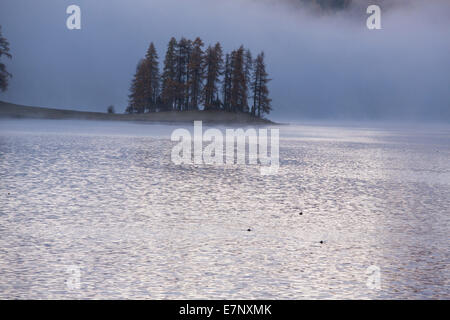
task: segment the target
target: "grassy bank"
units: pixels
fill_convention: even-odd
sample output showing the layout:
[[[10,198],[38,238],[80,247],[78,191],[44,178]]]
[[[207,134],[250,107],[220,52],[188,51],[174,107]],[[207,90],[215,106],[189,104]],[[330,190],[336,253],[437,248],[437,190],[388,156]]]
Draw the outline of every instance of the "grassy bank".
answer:
[[[86,120],[127,121],[138,121],[164,123],[186,123],[196,121],[201,121],[212,124],[274,124],[271,121],[258,118],[246,113],[233,113],[222,111],[182,111],[162,112],[139,114],[113,114],[94,112],[84,112],[80,111],[56,109],[18,105],[0,101],[0,118],[29,119]]]

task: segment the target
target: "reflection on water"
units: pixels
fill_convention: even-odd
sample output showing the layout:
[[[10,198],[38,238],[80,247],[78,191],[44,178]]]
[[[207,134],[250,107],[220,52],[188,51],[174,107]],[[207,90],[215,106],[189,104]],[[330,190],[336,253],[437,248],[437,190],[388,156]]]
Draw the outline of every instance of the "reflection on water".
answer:
[[[0,126],[0,298],[240,298],[277,298],[282,299],[327,298],[450,298],[449,279],[450,131],[446,129],[421,130],[351,127],[285,126],[280,128],[280,169],[277,176],[261,176],[257,166],[176,166],[170,162],[171,144],[168,137],[175,127],[116,123],[49,121],[1,121]],[[373,264],[381,269],[381,290],[368,289],[366,269]],[[69,265],[80,268],[80,288],[71,290],[67,285]]]

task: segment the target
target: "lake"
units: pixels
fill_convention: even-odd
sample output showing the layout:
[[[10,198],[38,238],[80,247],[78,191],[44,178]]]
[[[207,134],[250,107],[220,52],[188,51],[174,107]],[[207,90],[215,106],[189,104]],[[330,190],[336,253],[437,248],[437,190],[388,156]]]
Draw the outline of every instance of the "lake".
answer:
[[[0,299],[110,299],[114,298],[163,299],[357,299],[437,299],[450,299],[450,226],[450,127],[441,125],[409,125],[356,123],[308,123],[280,126],[280,167],[277,174],[262,177],[258,165],[176,165],[171,162],[171,134],[178,126],[114,122],[36,120],[0,120]]]

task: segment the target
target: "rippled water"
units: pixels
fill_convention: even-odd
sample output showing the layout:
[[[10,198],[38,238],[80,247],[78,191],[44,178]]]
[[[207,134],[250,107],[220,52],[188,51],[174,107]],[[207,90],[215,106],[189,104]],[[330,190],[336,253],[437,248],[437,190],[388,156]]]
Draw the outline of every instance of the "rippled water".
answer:
[[[450,129],[439,127],[383,127],[298,125],[280,127],[280,170],[276,176],[261,176],[258,166],[175,166],[170,160],[172,126],[103,122],[2,120],[0,126],[0,298],[167,298],[270,299],[337,298],[450,298],[449,280],[450,148]],[[370,265],[380,269],[380,291],[366,285]],[[76,273],[70,271],[79,268],[80,281],[77,289]]]

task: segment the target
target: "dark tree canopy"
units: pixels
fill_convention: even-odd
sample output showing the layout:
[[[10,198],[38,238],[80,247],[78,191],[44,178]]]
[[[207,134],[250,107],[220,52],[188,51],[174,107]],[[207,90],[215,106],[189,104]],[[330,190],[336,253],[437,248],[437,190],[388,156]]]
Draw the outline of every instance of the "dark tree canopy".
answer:
[[[202,110],[219,110],[249,113],[255,116],[262,117],[271,111],[271,101],[267,85],[269,81],[264,60],[264,53],[259,54],[254,60],[250,51],[241,45],[238,49],[224,55],[222,47],[220,43],[204,48],[204,42],[198,36],[194,41],[184,38],[178,40],[171,38],[167,47],[161,76],[159,70],[158,56],[154,45],[151,43],[144,58],[138,63],[135,74],[130,87],[129,104],[125,112],[132,113],[139,113],[161,111],[173,111]]]

